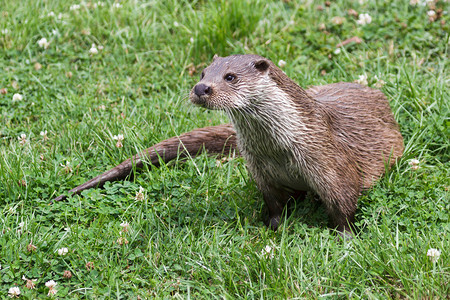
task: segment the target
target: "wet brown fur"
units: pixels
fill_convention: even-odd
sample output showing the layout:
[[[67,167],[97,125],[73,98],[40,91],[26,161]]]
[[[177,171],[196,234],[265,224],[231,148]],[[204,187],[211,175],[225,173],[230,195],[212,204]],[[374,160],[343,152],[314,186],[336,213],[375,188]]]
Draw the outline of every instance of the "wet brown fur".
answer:
[[[196,95],[195,87],[191,93],[192,102],[213,109],[221,109],[227,112],[237,132],[238,146],[257,185],[261,191],[269,211],[269,225],[274,228],[278,227],[282,212],[288,200],[302,190],[312,190],[319,195],[336,227],[342,232],[350,232],[350,226],[353,222],[358,198],[362,190],[370,187],[403,152],[403,140],[387,100],[382,92],[354,83],[338,83],[312,88],[305,91],[288,77],[270,61],[257,55],[240,55],[215,59],[211,65],[204,70],[203,77],[199,84],[209,87],[207,95]],[[233,80],[229,82],[223,79],[232,74]]]
[[[85,189],[100,186],[105,182],[125,178],[133,169],[142,167],[145,160],[157,166],[161,160],[166,162],[179,156],[196,156],[204,149],[211,153],[226,153],[237,147],[246,160],[250,172],[262,194],[269,212],[268,226],[277,229],[283,210],[289,199],[305,190],[312,190],[319,195],[336,227],[342,232],[350,231],[349,224],[353,223],[358,198],[362,190],[370,187],[403,153],[403,140],[386,98],[382,92],[354,83],[338,83],[314,87],[305,91],[288,77],[270,61],[257,55],[240,55],[216,59],[204,72],[204,77],[200,82],[211,87],[211,94],[199,96],[192,90],[190,97],[192,102],[213,109],[224,109],[232,120],[234,129],[229,124],[197,129],[179,136],[165,140],[82,185],[71,190],[74,195]],[[224,76],[231,73],[237,76],[234,82],[224,82]],[[60,196],[54,200],[62,200],[66,196]]]

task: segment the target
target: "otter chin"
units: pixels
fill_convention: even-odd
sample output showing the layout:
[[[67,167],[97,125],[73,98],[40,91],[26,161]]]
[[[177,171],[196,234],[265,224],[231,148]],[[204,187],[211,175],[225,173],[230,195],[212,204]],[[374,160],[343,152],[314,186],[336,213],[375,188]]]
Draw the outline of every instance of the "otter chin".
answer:
[[[214,57],[213,62],[203,70],[200,81],[195,85],[190,94],[190,102],[207,108],[224,110],[230,119],[236,132],[239,151],[246,160],[248,169],[263,197],[269,213],[268,225],[274,229],[279,226],[283,211],[288,201],[303,191],[311,190],[318,194],[325,206],[334,227],[344,234],[351,234],[358,198],[363,190],[370,188],[385,171],[386,165],[391,166],[403,153],[403,139],[386,98],[381,91],[353,83],[338,83],[313,87],[307,90],[302,89],[268,59],[257,55],[235,55],[226,57]]]

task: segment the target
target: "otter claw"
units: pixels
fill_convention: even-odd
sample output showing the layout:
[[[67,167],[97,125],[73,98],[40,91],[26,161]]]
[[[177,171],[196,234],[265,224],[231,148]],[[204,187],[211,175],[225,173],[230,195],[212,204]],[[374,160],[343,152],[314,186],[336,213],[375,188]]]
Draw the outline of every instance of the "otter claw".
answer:
[[[280,222],[280,215],[276,216],[269,217],[269,220],[268,220],[266,225],[273,230],[276,231],[279,226]]]

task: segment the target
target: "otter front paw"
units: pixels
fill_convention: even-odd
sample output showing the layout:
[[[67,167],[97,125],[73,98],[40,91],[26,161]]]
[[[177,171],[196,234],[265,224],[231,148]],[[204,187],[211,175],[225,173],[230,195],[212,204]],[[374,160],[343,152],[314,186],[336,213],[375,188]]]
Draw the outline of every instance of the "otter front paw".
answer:
[[[280,215],[276,215],[278,216],[270,216],[268,220],[266,222],[266,226],[270,228],[275,231],[276,231],[280,224]]]

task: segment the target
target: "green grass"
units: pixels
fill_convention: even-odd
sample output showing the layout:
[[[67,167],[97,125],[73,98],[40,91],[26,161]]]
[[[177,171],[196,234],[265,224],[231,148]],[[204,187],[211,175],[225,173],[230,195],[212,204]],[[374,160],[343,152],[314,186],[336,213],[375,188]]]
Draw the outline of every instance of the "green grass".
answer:
[[[0,87],[8,90],[0,96],[0,298],[6,298],[10,287],[18,286],[24,298],[46,298],[49,290],[44,282],[56,280],[57,298],[265,298],[385,298],[442,299],[450,295],[449,222],[449,153],[449,31],[448,2],[438,1],[435,9],[445,11],[439,20],[429,21],[427,13],[432,8],[403,1],[332,1],[331,5],[310,1],[159,1],[125,1],[117,8],[109,1],[98,7],[86,3],[76,10],[70,10],[70,6],[79,2],[26,0],[22,1],[0,0]],[[187,100],[188,92],[216,52],[222,56],[237,53],[256,53],[274,60],[287,62],[284,71],[303,87],[342,81],[353,81],[365,73],[370,86],[376,86],[375,76],[387,82],[382,88],[388,97],[405,139],[406,150],[403,158],[376,186],[361,197],[356,217],[359,234],[353,241],[344,243],[336,239],[321,205],[311,197],[299,203],[290,217],[276,233],[268,230],[263,223],[265,213],[260,194],[251,180],[240,157],[221,162],[205,156],[182,163],[171,163],[158,169],[146,169],[130,180],[107,184],[105,189],[94,189],[60,203],[48,205],[52,198],[103,172],[139,151],[159,141],[198,127],[228,122],[223,114],[193,107]],[[347,13],[349,8],[372,15],[372,23],[363,26]],[[364,42],[345,46],[339,54],[335,53],[337,43],[354,36],[360,37]],[[441,250],[439,261],[432,263],[426,254],[431,247]],[[124,134],[123,148],[116,148],[113,135]],[[26,289],[24,277],[35,280],[36,289]],[[139,187],[144,187],[145,200],[134,199]],[[89,54],[92,43],[104,48],[97,54]],[[412,171],[409,160],[419,159],[419,169]],[[46,50],[37,43],[44,36],[50,43]],[[343,24],[333,24],[332,17],[345,17]],[[68,247],[69,254],[61,257],[56,251]],[[12,101],[15,92],[24,96],[22,100]],[[18,137],[26,133],[26,143],[22,146]],[[122,222],[129,222],[129,231],[123,231]],[[71,271],[72,278],[63,278],[64,271]],[[48,141],[39,134],[46,129]]]

